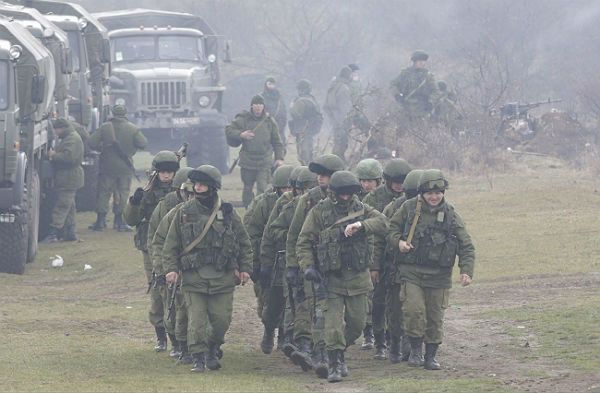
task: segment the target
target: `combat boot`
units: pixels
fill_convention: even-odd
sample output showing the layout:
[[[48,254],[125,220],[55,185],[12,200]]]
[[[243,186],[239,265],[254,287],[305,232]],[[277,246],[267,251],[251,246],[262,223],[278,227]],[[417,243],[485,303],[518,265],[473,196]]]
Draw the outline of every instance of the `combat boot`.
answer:
[[[71,224],[72,225],[65,225],[63,234],[62,239],[62,240],[67,241],[77,241],[79,240],[75,232],[75,225]]]
[[[282,349],[283,352],[285,356],[291,359],[291,356],[293,352],[299,350],[296,346],[293,341],[293,332],[291,329],[286,335]]]
[[[96,222],[88,227],[88,229],[96,231],[103,231],[106,227],[106,213],[97,213],[97,217]]]
[[[264,354],[269,354],[272,352],[274,345],[274,331],[273,329],[269,329],[265,327],[261,343],[261,349]]]
[[[396,364],[401,362],[403,354],[401,352],[401,345],[400,338],[395,336],[391,336],[390,351],[390,361],[392,364]]]
[[[313,348],[313,367],[315,370],[315,372],[319,378],[324,379],[328,377],[328,359],[327,352],[324,345],[320,345]]]
[[[311,340],[307,338],[302,337],[297,340],[297,347],[298,349],[291,354],[291,358],[294,364],[299,365],[303,371],[307,371],[312,369],[312,365],[310,353],[311,349]]]
[[[435,358],[439,344],[434,344],[426,343],[425,347],[424,368],[428,370],[442,370],[440,365]]]
[[[167,338],[166,331],[164,327],[156,327],[155,325],[155,330],[157,338],[157,343],[154,349],[157,352],[161,352],[166,351],[167,347]]]
[[[342,351],[336,350],[328,351],[329,363],[329,367],[327,379],[328,382],[333,383],[342,381],[341,369],[340,352]]]
[[[190,370],[195,373],[202,373],[204,372],[206,367],[205,360],[205,354],[203,353],[194,353],[196,354],[192,354],[193,362],[193,368]]]
[[[187,341],[179,341],[180,348],[181,352],[179,357],[177,361],[177,364],[191,364],[193,363],[193,359],[190,353],[188,352]]]
[[[420,367],[424,365],[423,353],[422,351],[423,337],[409,337],[411,348],[410,355],[408,361],[408,366],[413,367]]]
[[[53,227],[49,227],[49,229],[48,233],[44,239],[38,243],[45,244],[55,243],[59,241],[58,236],[58,231],[57,229]]]
[[[113,229],[115,229],[119,232],[132,232],[133,230],[130,226],[123,222],[121,214],[115,214],[114,216]]]
[[[349,371],[345,360],[345,350],[341,351],[340,352],[340,372],[342,377],[346,377],[349,375]]]
[[[181,355],[181,351],[179,342],[176,340],[175,335],[171,334],[167,334],[171,342],[171,346],[172,348],[169,354],[169,356],[173,358],[177,358]]]
[[[380,331],[374,334],[376,352],[374,356],[374,359],[379,360],[385,360],[387,359],[386,348],[385,333],[384,331]]]
[[[408,361],[410,354],[411,350],[411,346],[409,337],[403,334],[402,339],[402,345],[401,349],[402,355],[402,361]]]
[[[373,328],[371,324],[367,324],[363,331],[363,343],[361,347],[362,350],[370,350],[374,348],[374,341]]]
[[[215,343],[209,343],[209,349],[208,353],[206,357],[206,367],[211,370],[215,371],[220,369],[222,367],[221,366],[218,360],[220,359],[219,352],[219,348],[217,344]],[[222,357],[222,352],[221,355]]]

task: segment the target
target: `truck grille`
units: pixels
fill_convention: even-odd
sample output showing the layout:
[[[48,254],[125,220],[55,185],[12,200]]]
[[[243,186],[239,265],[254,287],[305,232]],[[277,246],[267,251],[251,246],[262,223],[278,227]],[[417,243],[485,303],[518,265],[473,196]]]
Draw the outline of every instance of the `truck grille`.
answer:
[[[141,105],[149,107],[178,107],[186,104],[188,96],[185,81],[152,81],[150,82],[140,82]]]

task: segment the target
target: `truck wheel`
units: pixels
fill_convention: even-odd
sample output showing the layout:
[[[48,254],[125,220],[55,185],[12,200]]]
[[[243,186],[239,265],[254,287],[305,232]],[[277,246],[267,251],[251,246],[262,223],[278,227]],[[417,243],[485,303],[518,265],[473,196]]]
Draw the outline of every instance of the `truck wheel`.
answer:
[[[15,274],[23,274],[25,269],[25,265],[28,255],[28,239],[29,235],[28,220],[28,208],[30,207],[27,196],[27,190],[25,190],[21,204],[22,209],[14,214],[14,221],[10,223],[0,223],[0,249],[3,251],[0,254],[0,272]]]
[[[99,172],[99,160],[94,157],[86,157],[85,160],[87,165],[83,165],[84,173],[84,186],[76,192],[76,207],[77,211],[93,211],[96,209],[98,176]]]
[[[39,176],[36,170],[33,170],[32,177],[29,187],[29,212],[31,212],[28,225],[29,235],[28,242],[27,263],[34,262],[38,249],[39,224],[40,204],[40,181]]]

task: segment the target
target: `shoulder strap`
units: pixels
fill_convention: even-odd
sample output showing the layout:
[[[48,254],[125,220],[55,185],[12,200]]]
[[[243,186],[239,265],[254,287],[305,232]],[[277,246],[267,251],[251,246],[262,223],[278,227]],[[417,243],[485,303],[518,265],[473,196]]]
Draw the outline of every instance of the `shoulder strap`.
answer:
[[[329,229],[339,224],[352,220],[361,216],[364,215],[365,211],[364,207],[359,210],[349,214],[348,215],[341,218],[336,221],[330,226],[327,228]]]
[[[179,256],[179,258],[186,255],[194,249],[203,239],[212,225],[215,219],[220,208],[221,202],[220,197],[218,197],[212,212],[208,220],[199,236],[187,246],[185,248]]]

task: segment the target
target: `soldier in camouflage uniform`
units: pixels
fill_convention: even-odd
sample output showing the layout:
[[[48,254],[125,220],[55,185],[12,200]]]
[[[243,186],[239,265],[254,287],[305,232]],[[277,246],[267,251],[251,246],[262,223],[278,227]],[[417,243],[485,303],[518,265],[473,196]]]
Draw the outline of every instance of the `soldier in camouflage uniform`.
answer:
[[[323,378],[327,377],[327,355],[325,347],[323,314],[324,298],[315,296],[311,283],[302,279],[296,254],[296,244],[301,230],[308,213],[319,201],[327,197],[327,190],[331,176],[336,172],[344,169],[344,161],[339,157],[332,154],[326,154],[317,158],[309,164],[310,171],[317,174],[317,180],[318,186],[307,191],[299,198],[288,232],[286,242],[286,278],[289,282],[293,282],[298,294],[295,305],[294,330],[294,340],[297,345],[298,350],[293,352],[291,356],[292,360],[306,371],[314,367],[315,371],[319,377]]]
[[[432,74],[425,68],[426,62],[429,58],[428,54],[422,51],[416,51],[411,55],[412,66],[401,71],[400,75],[392,81],[391,86],[393,95],[397,102],[401,104],[404,109],[411,120],[419,120],[425,118],[431,114],[433,107],[437,100],[439,95],[438,87]]]
[[[261,194],[265,191],[270,178],[270,171],[273,166],[277,167],[282,164],[285,155],[284,146],[280,138],[277,123],[265,110],[265,102],[262,96],[258,95],[251,98],[251,111],[244,111],[236,116],[233,122],[226,127],[226,135],[228,144],[233,147],[242,146],[239,155],[239,165],[241,169],[241,178],[244,185],[242,197],[243,204],[246,208],[254,198],[253,189],[255,182],[257,186],[257,193]]]
[[[150,218],[148,228],[148,238],[147,243],[148,253],[151,257],[154,273],[161,278],[165,273],[162,268],[162,243],[158,242],[158,246],[155,248],[153,240],[160,223],[167,213],[178,205],[186,200],[184,192],[181,188],[182,184],[187,180],[188,173],[193,168],[185,167],[179,169],[175,175],[172,184],[173,191],[167,194],[163,199],[159,201]],[[175,319],[164,320],[164,325],[168,336],[172,344],[171,348],[170,356],[175,358],[180,356],[181,352],[180,346],[175,336]],[[170,297],[166,286],[161,286],[160,289],[163,302],[163,314],[167,316]]]
[[[252,275],[255,288],[255,294],[257,297],[257,312],[265,328],[261,345],[263,352],[267,354],[271,352],[273,347],[274,331],[278,325],[272,326],[273,318],[268,311],[263,309],[265,297],[269,295],[264,293],[263,289],[268,288],[270,283],[270,272],[266,271],[262,271],[260,260],[261,244],[262,237],[270,215],[278,199],[285,193],[290,191],[289,180],[292,171],[294,167],[290,165],[282,165],[274,172],[273,179],[273,191],[267,192],[260,195],[255,198],[244,216],[243,222],[251,241],[253,248],[253,268]]]
[[[352,118],[353,102],[352,91],[350,86],[352,70],[346,66],[341,69],[339,74],[331,83],[327,92],[325,103],[323,108],[328,118],[333,134],[333,148],[332,153],[345,160],[345,153],[348,147],[348,131],[352,125]]]
[[[221,174],[214,166],[202,165],[189,173],[189,177],[194,183],[196,198],[185,202],[175,213],[167,235],[163,249],[163,261],[168,283],[176,284],[181,277],[181,286],[188,312],[188,347],[194,361],[193,372],[203,373],[206,369],[217,370],[221,368],[219,359],[222,354],[220,349],[232,319],[234,287],[238,284],[245,285],[250,278],[250,272],[252,268],[251,245],[247,232],[232,205],[221,201],[217,191],[221,188]]]
[[[98,185],[98,196],[96,209],[97,217],[96,222],[89,228],[96,231],[102,231],[106,226],[106,216],[108,212],[110,198],[113,197],[114,226],[117,230],[127,232],[132,230],[122,221],[122,214],[126,200],[129,194],[134,169],[132,158],[137,151],[145,148],[147,144],[147,139],[136,126],[128,121],[126,116],[127,110],[124,105],[116,105],[112,107],[113,118],[101,126],[89,139],[88,144],[90,148],[101,152]]]
[[[287,108],[283,97],[277,86],[275,78],[271,77],[268,77],[265,82],[263,90],[261,94],[264,99],[265,105],[265,111],[274,119],[277,124],[281,141],[285,147],[286,144],[286,136],[285,131],[287,123]]]
[[[84,148],[82,140],[69,121],[62,117],[53,121],[54,130],[59,139],[55,150],[50,150],[48,154],[54,170],[54,189],[57,195],[56,203],[53,207],[49,232],[42,243],[53,243],[58,241],[59,231],[62,231],[63,240],[72,241],[78,240],[75,231],[75,195],[78,189],[84,185],[84,174],[82,164]]]
[[[400,281],[394,261],[399,252],[397,247],[391,247],[387,244],[382,244],[380,250],[375,252],[381,252],[383,256],[382,264],[385,269],[385,273],[382,279],[385,285],[386,291],[386,309],[385,313],[387,317],[389,331],[390,345],[390,359],[391,363],[399,363],[408,360],[410,353],[410,343],[408,337],[404,335],[402,324],[402,310],[400,300]],[[418,183],[423,170],[416,169],[409,172],[402,183],[402,187],[404,191],[400,196],[389,203],[383,210],[385,216],[390,219],[406,200],[414,198],[418,195]]]
[[[310,281],[317,290],[324,293],[326,298],[323,313],[325,329],[325,339],[329,362],[328,382],[338,382],[348,375],[344,352],[361,334],[366,323],[367,303],[367,294],[373,288],[372,281],[377,281],[379,267],[373,264],[374,236],[384,236],[387,229],[387,220],[382,214],[371,207],[360,202],[356,195],[361,189],[360,183],[353,173],[346,171],[338,171],[332,175],[327,198],[316,205],[308,214],[297,242],[297,256],[299,264],[304,273],[305,280]]]
[[[399,251],[396,262],[397,273],[400,278],[400,293],[399,300],[402,304],[403,326],[411,344],[411,350],[407,365],[415,367],[423,366],[429,370],[437,370],[441,368],[435,357],[443,336],[443,322],[444,310],[448,307],[449,290],[452,285],[452,272],[456,257],[459,257],[460,281],[462,286],[470,285],[473,275],[475,256],[475,251],[470,237],[461,218],[455,210],[443,197],[448,184],[441,171],[434,169],[424,171],[419,180],[419,195],[415,198],[406,201],[392,217],[388,239],[389,247],[396,247]],[[422,346],[425,341],[425,358],[423,359]]]
[[[302,165],[306,165],[313,159],[314,143],[314,138],[321,130],[323,119],[317,99],[311,93],[312,87],[310,81],[303,79],[297,82],[298,95],[292,103],[290,110],[290,117],[289,126],[290,132],[296,139],[296,143],[298,158]]]
[[[162,151],[157,153],[152,162],[152,169],[157,172],[147,190],[138,187],[129,199],[124,212],[124,217],[127,224],[136,227],[134,241],[136,248],[142,252],[146,277],[149,283],[150,300],[149,321],[154,326],[158,344],[154,347],[157,352],[165,351],[167,346],[167,340],[163,317],[163,301],[160,287],[165,285],[165,276],[157,275],[153,270],[152,260],[149,254],[147,246],[149,222],[155,208],[161,199],[172,191],[172,182],[176,172],[179,168],[179,160],[175,153],[168,151]]]

